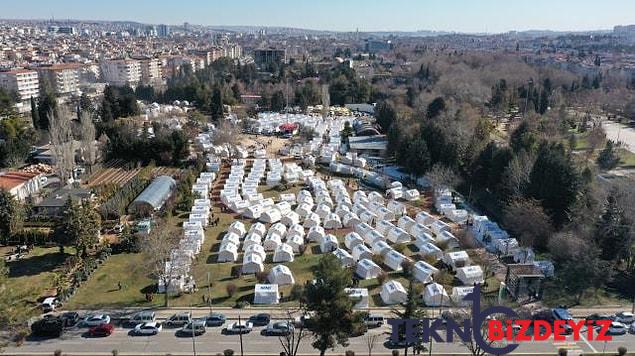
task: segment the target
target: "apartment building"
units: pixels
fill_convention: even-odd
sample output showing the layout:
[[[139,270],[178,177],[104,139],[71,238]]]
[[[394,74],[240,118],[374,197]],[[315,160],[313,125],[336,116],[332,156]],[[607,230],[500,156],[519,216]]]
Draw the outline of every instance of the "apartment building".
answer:
[[[35,68],[40,78],[48,82],[51,86],[55,93],[61,96],[70,95],[79,95],[80,91],[79,87],[80,81],[80,73],[83,65],[74,63],[68,63],[66,64],[61,64],[47,65]]]
[[[108,60],[101,63],[100,67],[102,74],[102,80],[112,85],[119,86],[127,86],[135,87],[141,82],[141,65],[140,61],[129,59],[123,59],[119,60]]]
[[[138,60],[140,65],[141,77],[140,82],[144,85],[149,85],[154,86],[163,84],[163,79],[161,71],[161,62],[159,59],[150,57],[134,57],[133,59]]]
[[[254,60],[257,65],[262,65],[274,63],[286,63],[286,49],[266,48],[263,49],[258,49],[254,50]]]
[[[17,93],[21,101],[26,102],[32,97],[39,97],[39,84],[37,71],[26,69],[16,69],[14,70],[0,72],[0,87],[13,92]]]

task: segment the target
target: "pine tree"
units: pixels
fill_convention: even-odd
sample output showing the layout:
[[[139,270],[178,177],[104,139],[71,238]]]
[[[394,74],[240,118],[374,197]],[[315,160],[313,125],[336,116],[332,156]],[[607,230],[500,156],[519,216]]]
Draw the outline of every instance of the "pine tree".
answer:
[[[34,97],[30,97],[31,112],[32,124],[35,129],[39,129],[40,122],[41,120],[39,114],[38,107],[36,101]]]

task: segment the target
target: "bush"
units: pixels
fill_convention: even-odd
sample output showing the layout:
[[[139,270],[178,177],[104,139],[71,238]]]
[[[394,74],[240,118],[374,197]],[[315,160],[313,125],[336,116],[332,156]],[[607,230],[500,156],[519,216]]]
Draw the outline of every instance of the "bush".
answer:
[[[397,350],[392,350],[392,356],[399,356],[399,351]]]
[[[291,300],[299,300],[302,298],[303,294],[304,291],[302,286],[298,284],[294,284],[292,288],[291,287],[290,296]]]
[[[618,348],[618,355],[621,356],[628,354],[626,353],[628,352],[626,347],[622,346],[621,346],[619,347]]]
[[[558,351],[558,355],[561,356],[566,356],[568,353],[567,349],[561,348]]]
[[[377,279],[380,285],[383,285],[386,281],[388,277],[388,274],[386,272],[382,272],[378,275]]]
[[[299,255],[302,256],[303,256],[306,250],[306,245],[300,245],[298,249]]]
[[[255,276],[259,283],[266,283],[268,280],[268,274],[270,274],[266,271],[261,271],[263,272],[257,272],[255,275]]]
[[[345,356],[355,356],[355,352],[350,350],[348,350],[345,352]]]
[[[232,349],[226,349],[223,351],[223,355],[226,356],[233,356],[234,354],[234,350]]]
[[[226,291],[229,297],[233,297],[237,290],[238,289],[236,285],[232,283],[230,283],[226,285]]]

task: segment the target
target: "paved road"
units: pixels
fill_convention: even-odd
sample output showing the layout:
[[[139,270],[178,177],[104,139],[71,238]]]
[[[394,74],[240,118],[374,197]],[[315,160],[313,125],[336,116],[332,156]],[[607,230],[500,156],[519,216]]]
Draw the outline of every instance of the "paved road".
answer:
[[[635,129],[625,125],[610,120],[606,120],[602,122],[602,126],[606,133],[608,139],[615,141],[622,142],[625,148],[631,152],[635,153]]]
[[[153,354],[192,355],[194,346],[198,355],[207,354],[213,355],[227,349],[241,350],[238,335],[222,335],[222,327],[208,328],[206,334],[195,338],[195,345],[190,337],[176,337],[176,329],[165,329],[157,336],[133,336],[129,334],[130,329],[117,327],[113,335],[105,338],[90,338],[85,335],[86,328],[75,328],[68,331],[59,339],[29,339],[20,347],[10,347],[3,351],[8,355],[50,355],[56,350],[61,350],[66,354],[111,354],[112,350],[118,350],[120,354],[136,355]],[[569,355],[582,353],[587,354],[607,352],[615,352],[620,345],[635,351],[635,335],[614,336],[613,341],[606,344],[602,342],[573,341],[571,336],[565,341],[558,342],[550,341],[523,343],[515,353],[554,354],[561,348],[569,349]],[[250,334],[243,336],[244,353],[248,355],[278,355],[282,348],[278,337],[260,335],[264,327],[258,327]],[[368,334],[380,335],[373,349],[373,355],[390,354],[390,350],[383,345],[390,330],[388,326],[369,330],[366,335],[350,339],[350,344],[347,348],[339,347],[328,354],[342,354],[346,350],[351,350],[358,354],[368,354]],[[469,352],[462,343],[434,343],[432,349],[434,354],[459,354]],[[314,354],[317,352],[310,346],[311,340],[305,339],[299,349],[301,354]]]

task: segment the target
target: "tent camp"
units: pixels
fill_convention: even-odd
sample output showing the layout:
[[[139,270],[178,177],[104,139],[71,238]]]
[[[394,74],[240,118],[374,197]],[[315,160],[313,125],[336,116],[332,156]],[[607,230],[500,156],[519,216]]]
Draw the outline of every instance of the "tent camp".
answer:
[[[342,225],[346,228],[350,228],[360,224],[362,222],[361,221],[358,215],[352,212],[347,212],[342,218]]]
[[[310,212],[305,218],[303,226],[306,228],[310,228],[315,226],[319,226],[321,224],[321,220],[319,216],[317,214]]]
[[[421,233],[415,237],[414,243],[418,250],[421,250],[423,245],[427,244],[428,243],[434,243],[434,240],[432,236],[427,233]]]
[[[320,243],[320,249],[322,253],[330,252],[333,251],[338,248],[339,244],[337,238],[333,235],[329,234],[325,236],[324,237]]]
[[[358,263],[356,269],[356,273],[360,278],[365,279],[370,279],[375,278],[384,271],[374,262],[370,259],[361,259]]]
[[[278,290],[278,284],[256,284],[254,288],[254,304],[265,304],[269,305],[274,304],[278,304],[280,297]]]
[[[252,254],[258,255],[262,261],[265,261],[266,257],[266,252],[263,246],[258,244],[252,244],[244,250],[244,255],[246,256]]]
[[[203,228],[203,224],[202,226],[201,222],[195,221],[184,221],[182,227],[184,231],[195,230],[202,230]]]
[[[383,302],[387,305],[392,305],[396,304],[403,303],[407,300],[407,291],[399,281],[391,280],[384,283],[381,289],[380,295]]]
[[[366,245],[362,244],[357,244],[359,245],[355,245],[352,249],[352,255],[355,260],[358,261],[362,259],[372,259],[373,253]]]
[[[456,278],[460,280],[462,284],[468,286],[476,284],[482,284],[484,281],[484,275],[482,270],[479,265],[473,265],[471,266],[462,267],[456,269]]]
[[[243,242],[243,251],[245,251],[249,246],[253,244],[260,245],[262,240],[261,236],[255,233],[251,232],[246,235],[246,236]]]
[[[305,218],[307,215],[311,213],[312,208],[312,204],[305,203],[301,203],[295,210],[295,211],[301,218]]]
[[[446,252],[443,256],[443,262],[452,268],[453,270],[470,265],[470,261],[469,256],[466,251],[455,251],[451,252]]]
[[[378,216],[370,211],[366,210],[359,213],[359,218],[362,223],[365,223],[370,225],[374,225],[374,223],[378,220]]]
[[[425,226],[430,226],[433,222],[437,220],[436,218],[429,213],[425,211],[420,211],[420,212],[416,214],[415,218],[416,222]]]
[[[404,243],[409,243],[411,240],[411,236],[404,230],[398,227],[395,227],[390,230],[389,231],[387,235],[387,239],[393,243],[397,244]]]
[[[270,207],[260,214],[258,220],[264,223],[274,223],[280,221],[282,217],[280,210],[275,207]]]
[[[242,222],[238,221],[234,221],[229,226],[227,231],[231,233],[235,233],[237,235],[242,238],[245,235],[246,231],[245,226]]]
[[[473,292],[474,288],[473,286],[464,286],[462,287],[453,287],[452,290],[451,299],[453,304],[459,306],[465,307],[471,305],[471,301],[468,301],[464,300],[464,297]]]
[[[433,266],[423,261],[419,261],[414,264],[413,268],[414,276],[417,280],[423,283],[427,283],[432,282],[434,275],[440,271]]]
[[[399,218],[397,226],[402,229],[408,232],[410,231],[411,227],[415,225],[416,221],[410,217],[406,215],[403,216]]]
[[[450,300],[449,296],[442,285],[437,283],[432,283],[427,285],[424,289],[423,296],[423,301],[426,306],[433,307],[447,306],[450,304]]]
[[[342,225],[340,217],[336,214],[334,213],[330,213],[326,218],[324,222],[324,228],[327,229],[338,229],[342,228]]]
[[[394,250],[389,250],[384,256],[384,264],[394,271],[401,271],[402,269],[402,263],[409,260],[406,256]]]
[[[442,221],[438,220],[435,220],[430,227],[437,237],[438,236],[440,235],[442,231],[451,231],[451,227],[446,223]]]
[[[307,237],[308,240],[314,242],[321,243],[323,239],[326,234],[324,228],[320,226],[315,226],[310,228]]]
[[[291,271],[287,266],[283,265],[275,265],[271,270],[268,276],[268,279],[271,284],[282,285],[288,285],[295,284],[295,280]]]
[[[266,252],[267,251],[274,251],[282,244],[281,239],[282,241],[281,236],[276,233],[267,236],[263,242],[263,246]]]
[[[346,248],[350,250],[352,250],[355,246],[359,244],[363,244],[364,240],[362,238],[358,233],[354,232],[351,232],[346,235],[345,236],[344,240]]]
[[[234,244],[232,242],[229,242],[222,244],[218,254],[218,262],[233,262],[237,260],[238,256],[238,247]]]
[[[284,224],[280,223],[279,223],[272,224],[267,233],[267,237],[271,235],[276,234],[282,237],[286,235],[287,229],[287,228]]]
[[[408,201],[414,201],[419,200],[420,196],[420,194],[418,190],[414,189],[412,189],[404,191],[403,198]]]
[[[360,236],[364,236],[367,232],[373,229],[369,224],[365,223],[359,223],[359,224],[354,226],[354,231],[360,235]]]
[[[243,211],[242,216],[248,219],[259,219],[261,215],[265,209],[262,205],[258,204],[253,205],[248,207]]]
[[[344,291],[349,297],[355,301],[353,309],[369,309],[369,293],[367,288],[345,288]]]
[[[274,206],[281,212],[279,213],[283,216],[287,214],[292,211],[291,209],[291,205],[290,203],[285,201],[282,201],[278,203]]]
[[[424,225],[419,223],[414,224],[416,225],[410,226],[412,227],[408,230],[410,234],[416,237],[424,233],[429,235],[432,237],[434,233],[433,232],[433,231]]]
[[[236,245],[237,247],[240,243],[240,238],[237,234],[230,232],[229,232],[225,234],[222,239],[222,242],[230,242]]]
[[[298,224],[293,224],[295,225],[291,225],[287,231],[285,236],[287,240],[294,237],[294,236],[298,236],[302,238],[303,239],[305,235],[304,227],[302,225]]]
[[[372,245],[372,250],[374,254],[383,255],[392,250],[392,249],[389,244],[382,240],[376,240]]]
[[[388,221],[380,220],[378,220],[376,225],[375,227],[378,232],[383,235],[386,236],[391,229],[395,227],[395,225]]]
[[[442,250],[438,247],[432,243],[428,242],[419,246],[419,250],[418,254],[423,257],[427,257],[429,256],[433,257],[437,260],[440,260],[444,255],[443,250]]]
[[[293,248],[289,245],[285,243],[283,243],[278,246],[275,250],[273,258],[273,262],[275,263],[284,262],[293,262],[294,258],[294,253]]]
[[[341,248],[337,248],[333,253],[340,262],[344,267],[349,267],[354,266],[356,262],[352,256],[349,252]]]
[[[406,214],[406,209],[405,205],[401,203],[394,200],[390,200],[387,205],[386,208],[390,211],[396,216],[400,217]]]
[[[394,213],[390,210],[386,208],[382,207],[376,211],[375,215],[376,213],[378,221],[379,220],[392,221],[396,221],[396,217]]]
[[[257,253],[249,254],[245,253],[243,260],[242,269],[242,274],[252,274],[264,271],[263,260]]]
[[[260,237],[264,237],[266,232],[266,226],[263,224],[259,222],[255,222],[257,223],[252,224],[249,230],[249,233],[253,233],[259,235]]]
[[[286,238],[286,244],[290,245],[292,248],[294,253],[299,253],[301,248],[301,246],[303,246],[305,242],[303,237],[299,235],[294,235]]]
[[[316,209],[315,212],[322,220],[326,219],[331,213],[331,210],[328,205],[324,204],[319,204]]]
[[[454,249],[459,247],[459,241],[451,232],[444,230],[441,233],[436,236],[436,241],[438,244],[447,246],[448,249]]]
[[[379,193],[375,191],[371,191],[367,196],[370,202],[375,202],[384,205],[385,203],[384,197]]]
[[[290,225],[298,224],[300,221],[300,216],[295,212],[291,211],[285,215],[283,215],[281,219],[281,223],[287,226],[292,226]]]

